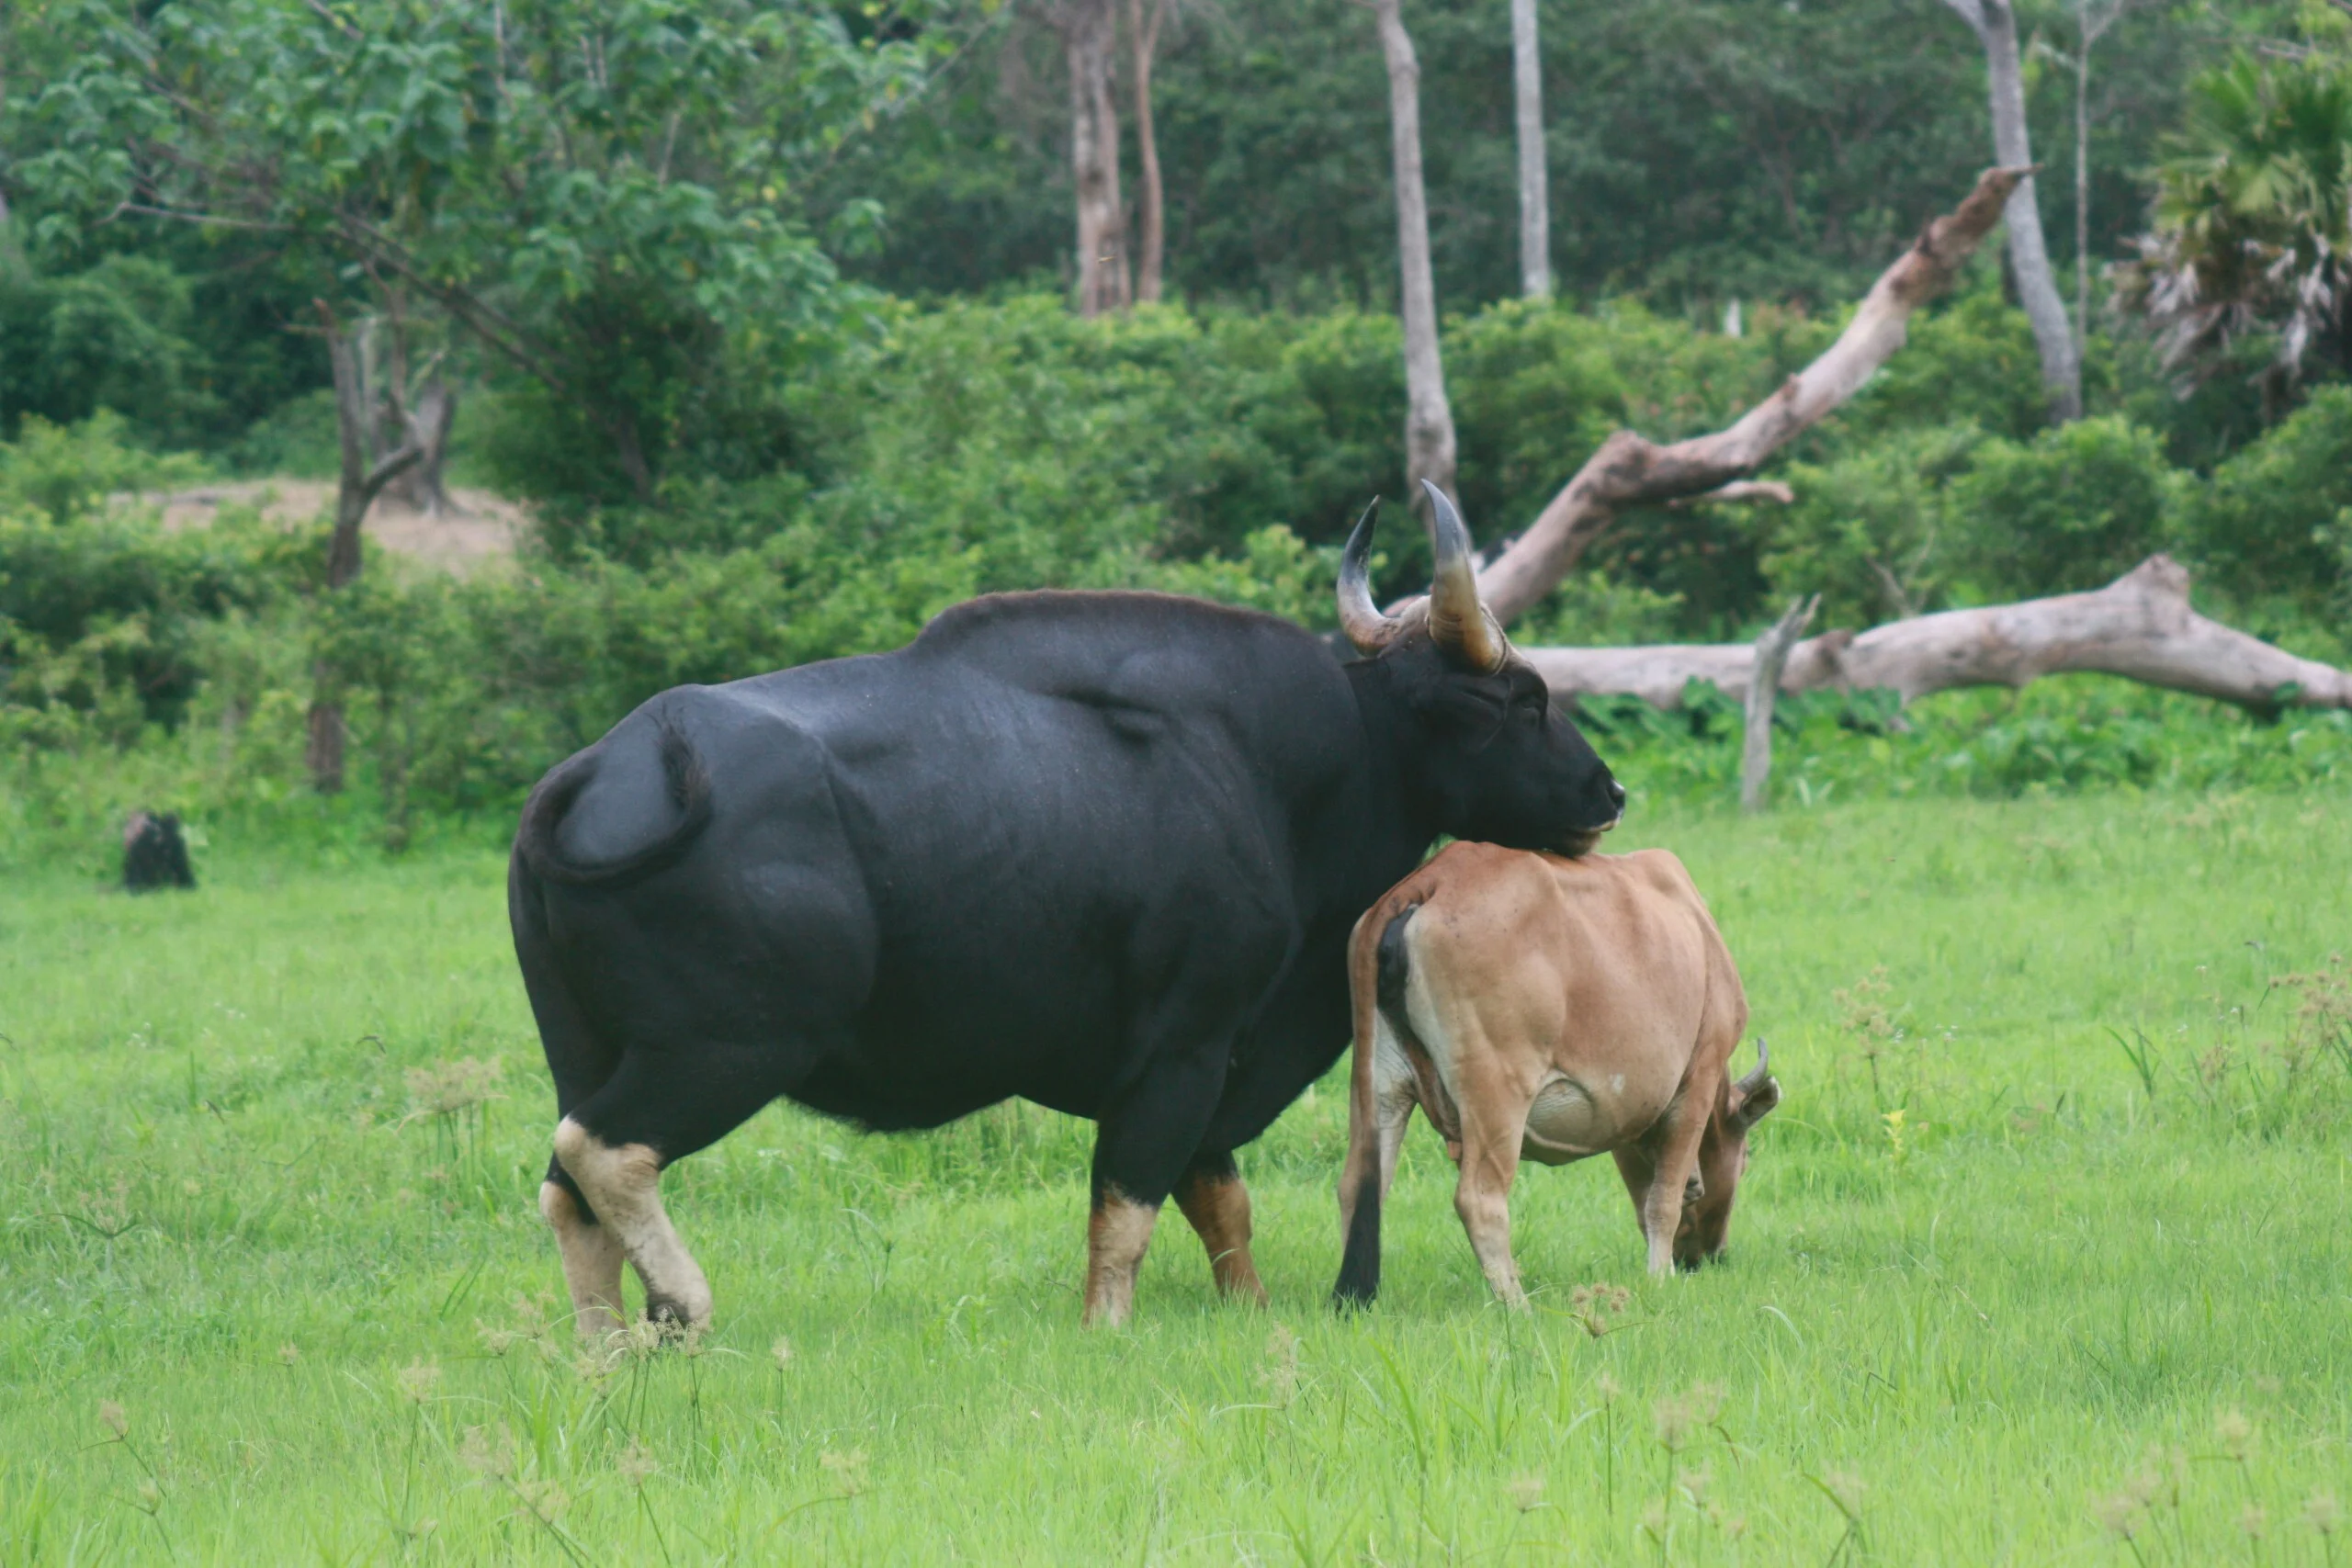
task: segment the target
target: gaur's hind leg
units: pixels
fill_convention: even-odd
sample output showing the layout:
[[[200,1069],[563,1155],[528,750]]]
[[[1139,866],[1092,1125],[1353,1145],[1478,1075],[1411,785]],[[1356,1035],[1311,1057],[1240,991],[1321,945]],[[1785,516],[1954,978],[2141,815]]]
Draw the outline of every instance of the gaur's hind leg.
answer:
[[[557,1236],[578,1331],[585,1338],[600,1339],[620,1326],[623,1306],[621,1273],[625,1252],[611,1226],[600,1223],[564,1178],[568,1176],[560,1163],[551,1162],[550,1175],[541,1187],[539,1201],[541,1213]]]
[[[644,1286],[648,1318],[691,1330],[708,1326],[712,1294],[702,1270],[681,1240],[661,1200],[658,1182],[663,1167],[706,1146],[747,1120],[788,1086],[778,1077],[778,1054],[708,1046],[652,1056],[632,1051],[605,1086],[560,1122],[554,1139],[556,1156],[604,1226],[608,1227]]]
[[[1250,1252],[1252,1231],[1250,1198],[1230,1152],[1196,1156],[1178,1184],[1174,1194],[1182,1213],[1200,1237],[1208,1253],[1216,1283],[1223,1295],[1244,1296],[1263,1306],[1268,1299]]]

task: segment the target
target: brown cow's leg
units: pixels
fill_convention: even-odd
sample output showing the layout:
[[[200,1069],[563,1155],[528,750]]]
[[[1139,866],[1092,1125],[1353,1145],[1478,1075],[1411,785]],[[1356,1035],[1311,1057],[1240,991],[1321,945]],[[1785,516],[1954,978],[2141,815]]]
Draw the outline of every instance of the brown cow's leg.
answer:
[[[1498,1299],[1514,1308],[1527,1304],[1510,1248],[1508,1199],[1519,1165],[1528,1105],[1517,1099],[1464,1084],[1458,1106],[1463,1144],[1455,1205],[1484,1274]]]
[[[1697,1168],[1697,1156],[1705,1128],[1705,1111],[1692,1109],[1702,1098],[1687,1090],[1653,1145],[1641,1151],[1639,1164],[1646,1179],[1639,1189],[1635,1188],[1635,1166],[1628,1160],[1633,1151],[1620,1150],[1617,1160],[1634,1198],[1647,1246],[1647,1269],[1653,1276],[1671,1274],[1675,1269],[1673,1247],[1686,1203],[1688,1187]]]
[[[1250,1254],[1252,1230],[1250,1197],[1229,1154],[1194,1162],[1174,1191],[1180,1209],[1206,1247],[1216,1284],[1223,1294],[1245,1296],[1262,1307],[1268,1299]]]
[[[621,1270],[625,1253],[610,1225],[591,1222],[582,1212],[577,1198],[559,1181],[544,1181],[540,1194],[540,1212],[558,1239],[562,1264],[574,1311],[575,1325],[582,1337],[597,1341],[619,1327],[623,1307]]]
[[[1114,1327],[1125,1322],[1132,1309],[1137,1274],[1151,1238],[1159,1205],[1137,1203],[1114,1190],[1105,1192],[1093,1210],[1089,1225],[1089,1258],[1082,1318],[1083,1325]]]

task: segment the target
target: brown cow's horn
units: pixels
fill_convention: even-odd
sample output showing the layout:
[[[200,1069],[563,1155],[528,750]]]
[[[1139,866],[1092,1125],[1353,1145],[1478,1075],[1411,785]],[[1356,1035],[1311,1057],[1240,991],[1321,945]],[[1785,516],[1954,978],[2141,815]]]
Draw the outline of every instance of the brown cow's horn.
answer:
[[[1769,1079],[1769,1055],[1768,1043],[1759,1036],[1757,1043],[1758,1058],[1755,1068],[1736,1081],[1735,1088],[1743,1101],[1758,1091]]]
[[[1469,668],[1486,674],[1500,670],[1508,656],[1508,643],[1479,599],[1468,533],[1456,510],[1439,488],[1424,478],[1423,484],[1431,501],[1430,527],[1434,561],[1428,615],[1431,637],[1438,647]]]
[[[1340,627],[1354,649],[1367,657],[1378,654],[1396,636],[1398,622],[1376,607],[1368,582],[1368,556],[1380,501],[1375,497],[1350,536],[1344,551],[1337,589],[1338,612]]]

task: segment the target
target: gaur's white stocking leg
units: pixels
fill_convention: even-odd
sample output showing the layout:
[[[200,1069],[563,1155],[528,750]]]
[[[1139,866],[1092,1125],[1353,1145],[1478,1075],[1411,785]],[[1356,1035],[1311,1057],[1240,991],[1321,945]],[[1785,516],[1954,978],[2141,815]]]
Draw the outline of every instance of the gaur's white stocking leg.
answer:
[[[1085,1326],[1116,1326],[1125,1322],[1132,1311],[1136,1279],[1154,1230],[1160,1205],[1141,1203],[1114,1190],[1105,1192],[1093,1207],[1088,1232],[1089,1254],[1082,1318]]]
[[[570,1117],[559,1125],[554,1143],[556,1156],[582,1190],[602,1224],[612,1230],[645,1287],[648,1317],[692,1329],[708,1325],[713,1298],[703,1272],[679,1239],[658,1194],[662,1159],[651,1146],[642,1144],[606,1145]]]
[[[623,1247],[610,1225],[595,1223],[583,1214],[579,1199],[559,1181],[544,1181],[539,1201],[541,1213],[557,1236],[578,1331],[582,1337],[598,1341],[620,1326],[623,1306],[621,1273],[624,1256]]]

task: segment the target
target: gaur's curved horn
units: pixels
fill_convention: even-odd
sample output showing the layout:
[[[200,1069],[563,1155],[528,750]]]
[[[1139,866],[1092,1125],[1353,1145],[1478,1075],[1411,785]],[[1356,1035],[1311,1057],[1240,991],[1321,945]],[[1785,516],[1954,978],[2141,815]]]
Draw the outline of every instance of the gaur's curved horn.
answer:
[[[1479,599],[1469,535],[1455,508],[1438,487],[1425,478],[1422,482],[1431,501],[1430,528],[1434,562],[1428,616],[1431,637],[1438,647],[1469,668],[1489,674],[1500,669],[1508,657],[1508,641]]]
[[[1757,1042],[1758,1059],[1755,1067],[1736,1081],[1734,1087],[1742,1100],[1748,1099],[1759,1090],[1770,1077],[1768,1043],[1760,1036]]]
[[[1337,588],[1338,615],[1341,630],[1357,651],[1368,657],[1379,653],[1396,636],[1398,622],[1380,610],[1372,597],[1368,578],[1368,556],[1380,501],[1375,497],[1350,536],[1344,551]]]

